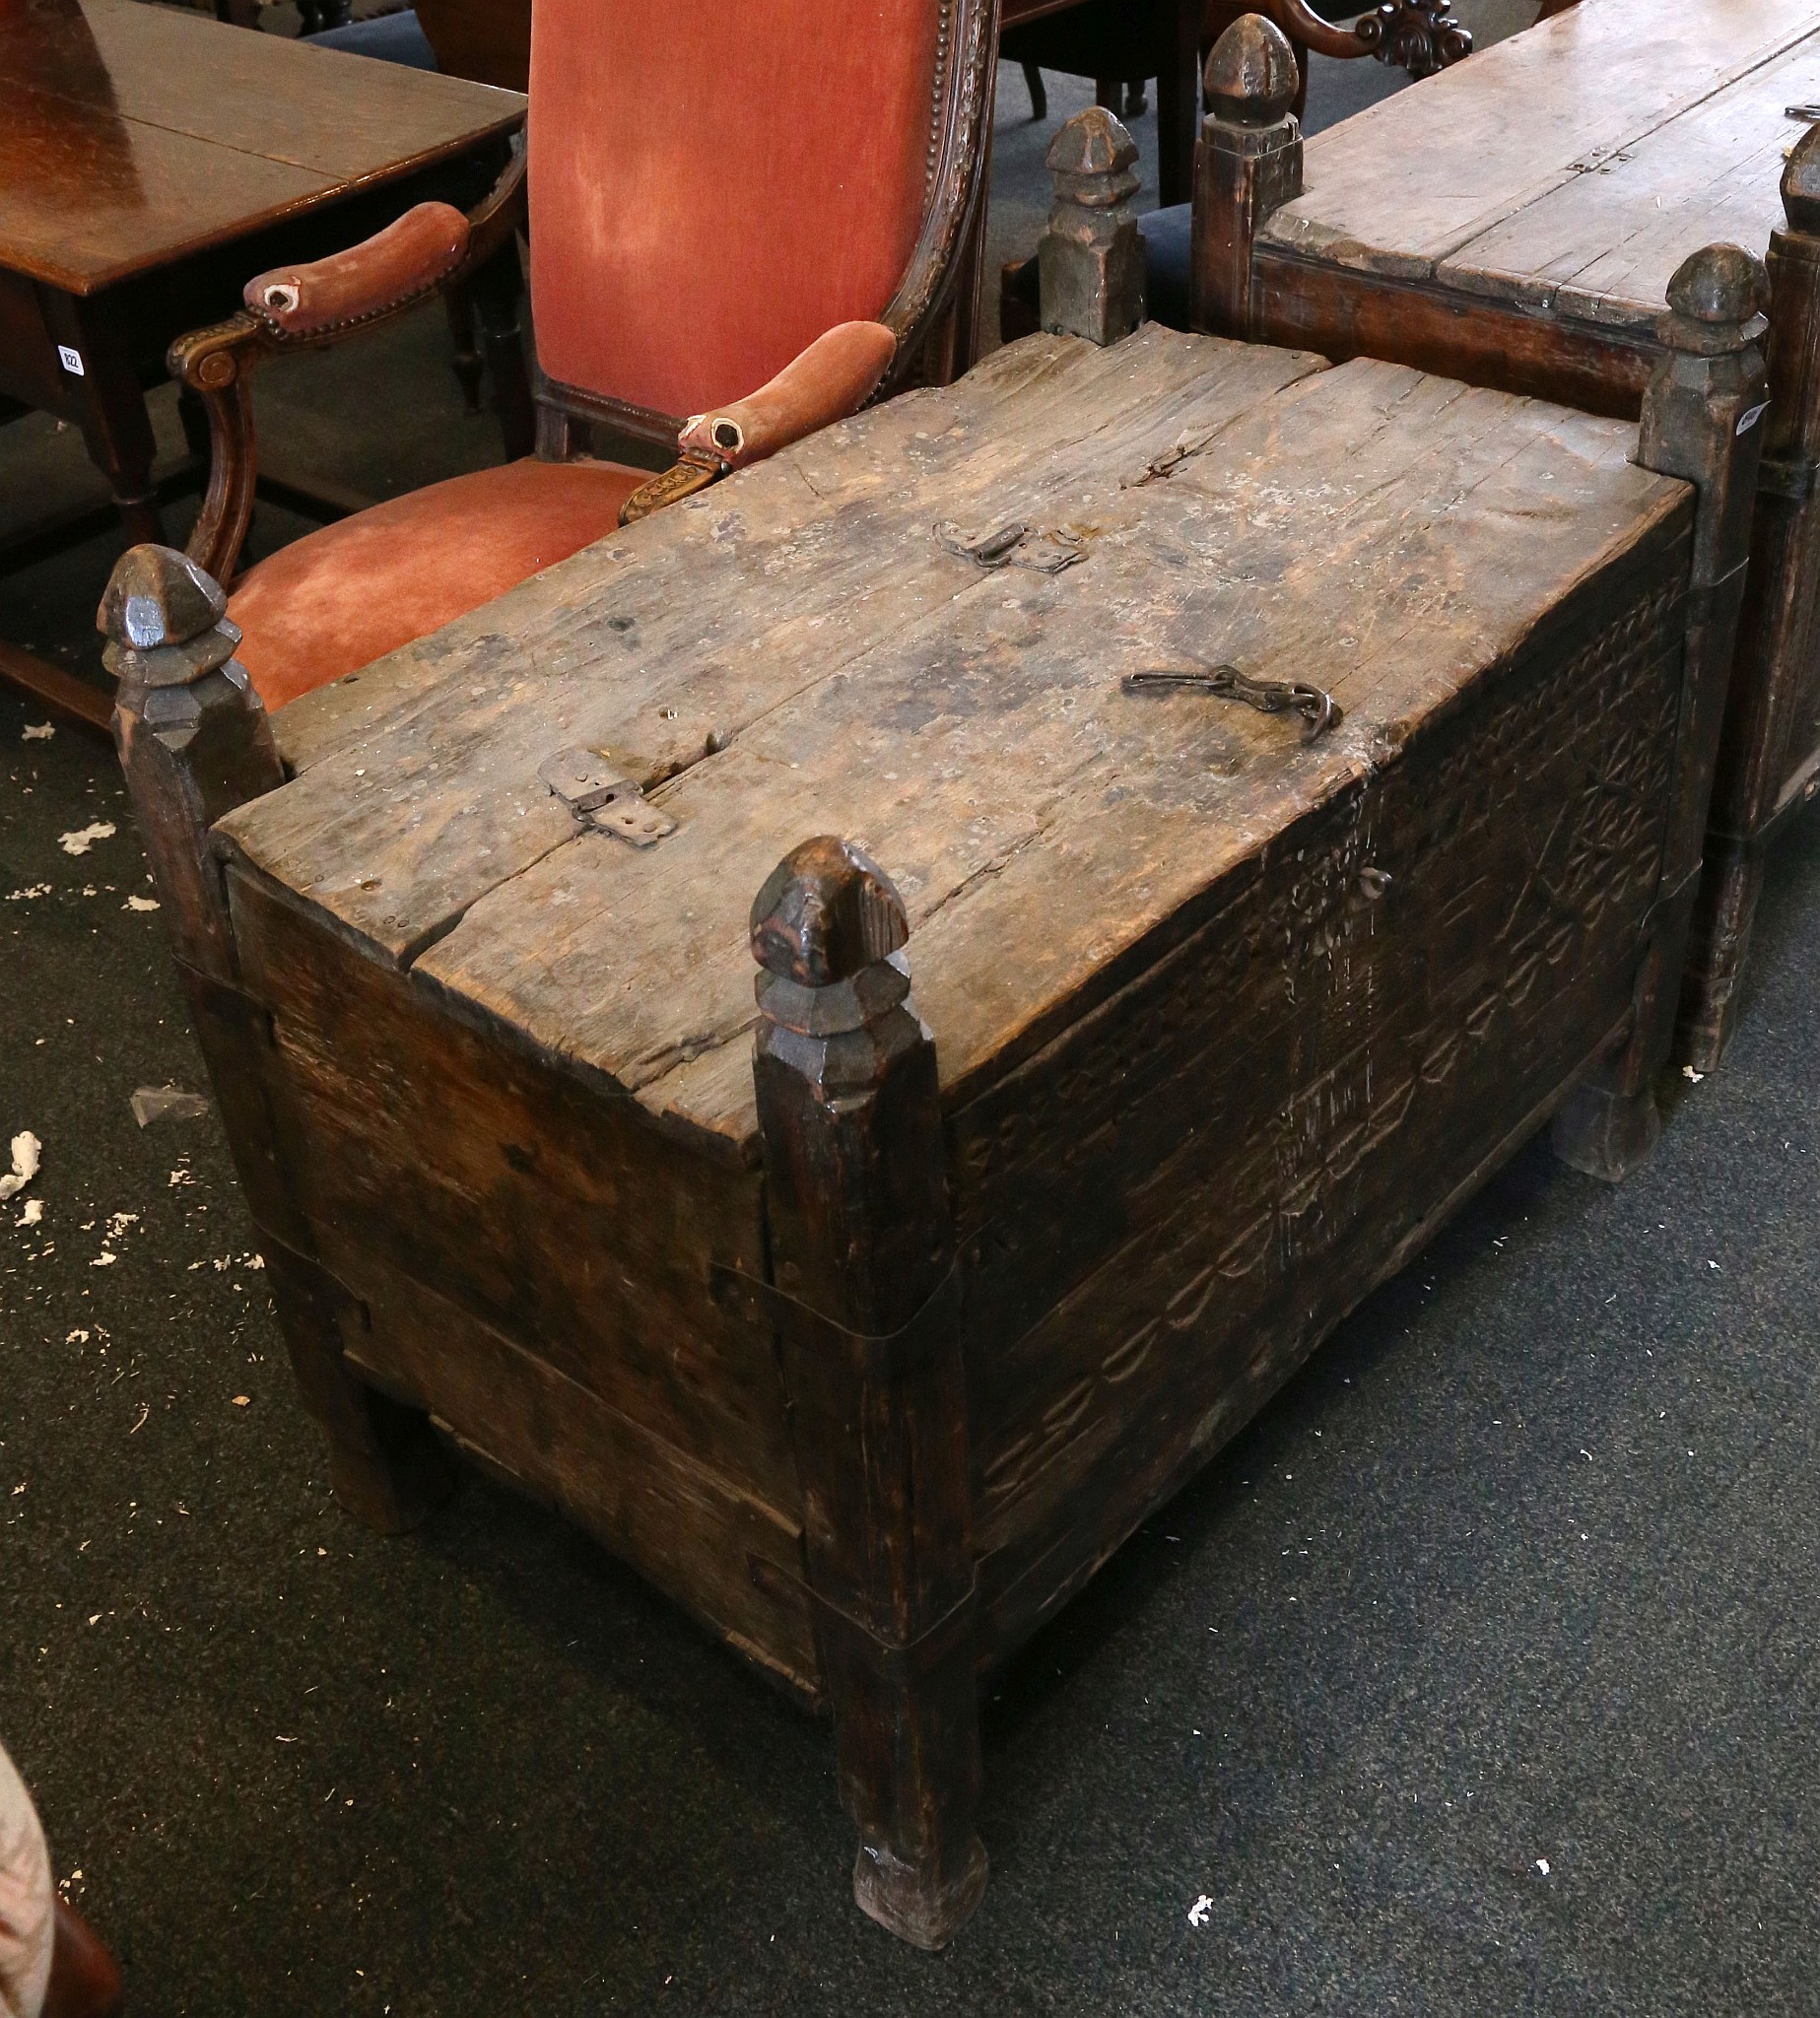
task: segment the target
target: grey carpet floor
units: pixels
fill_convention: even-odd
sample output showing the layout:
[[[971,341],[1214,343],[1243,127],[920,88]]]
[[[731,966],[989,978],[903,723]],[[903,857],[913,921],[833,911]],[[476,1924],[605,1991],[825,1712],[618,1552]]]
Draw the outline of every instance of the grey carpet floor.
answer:
[[[143,857],[106,754],[0,691],[0,1134],[30,1126],[45,1143],[37,1225],[0,1207],[0,1731],[39,1795],[60,1876],[121,1952],[139,2016],[335,2013],[1126,2014],[1587,2014],[1749,2018],[1816,2009],[1820,1703],[1816,1458],[1820,831],[1810,820],[1775,855],[1747,1016],[1724,1073],[1686,1085],[1655,1158],[1618,1191],[1562,1171],[1533,1143],[997,1681],[986,1709],[983,1833],[994,1874],[978,1917],[944,1956],[910,1953],[855,1915],[828,1738],[576,1532],[476,1479],[418,1535],[384,1542],[339,1515],[292,1386],[216,1119],[134,1124],[135,1087],[204,1084],[149,894]],[[489,421],[461,415],[434,318],[375,346],[359,371],[312,360],[271,403],[268,433],[347,482],[418,482],[497,453]],[[0,583],[0,633],[80,657],[111,551],[105,542]],[[85,481],[69,437],[26,422],[0,437],[0,514],[23,514]],[[998,184],[1047,134],[1018,123],[1007,82]],[[116,831],[72,856],[58,838],[97,823]],[[1027,170],[1010,197],[1042,211]]]

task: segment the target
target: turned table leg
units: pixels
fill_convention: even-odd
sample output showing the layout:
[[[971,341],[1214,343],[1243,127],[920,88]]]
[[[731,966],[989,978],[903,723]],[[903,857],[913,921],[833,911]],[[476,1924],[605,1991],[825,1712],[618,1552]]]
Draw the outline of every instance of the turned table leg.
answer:
[[[305,1405],[327,1440],[335,1497],[354,1515],[387,1532],[411,1525],[447,1495],[449,1468],[425,1417],[372,1391],[352,1372],[343,1354],[340,1323],[356,1303],[315,1260],[309,1225],[294,1202],[277,1110],[271,1016],[242,984],[222,865],[210,845],[211,827],[232,809],[283,784],[283,769],[262,704],[233,654],[240,634],[226,620],[226,597],[210,576],[179,553],[154,545],[133,547],[114,568],[100,613],[107,666],[119,682],[113,729],[137,822],[147,847],[175,959],[245,1195],[257,1228],[277,1310]]]
[[[107,481],[130,542],[158,542],[164,537],[152,477],[157,442],[137,373],[105,311],[46,289],[41,297],[65,380],[77,397],[77,418],[90,458]]]
[[[1669,309],[1658,327],[1666,352],[1646,389],[1637,459],[1643,467],[1687,480],[1697,487],[1681,704],[1660,874],[1646,952],[1637,982],[1631,1033],[1622,1048],[1570,1094],[1556,1117],[1553,1142],[1563,1160],[1589,1175],[1619,1180],[1650,1151],[1660,1131],[1652,1081],[1670,1052],[1745,576],[1766,392],[1758,304],[1765,287],[1760,263],[1734,246],[1718,245],[1690,254],[1668,283]]]
[[[1197,132],[1200,123],[1201,84],[1199,53],[1202,11],[1201,0],[1173,0],[1162,9],[1157,88],[1158,187],[1160,204],[1171,207],[1190,199]],[[1129,117],[1143,112],[1141,90],[1135,90],[1124,110]]]
[[[860,1908],[893,1932],[922,1947],[941,1947],[973,1913],[986,1882],[986,1856],[974,1829],[980,1776],[966,1394],[934,1043],[910,1004],[906,920],[899,895],[879,868],[852,845],[825,837],[795,848],[762,889],[751,915],[761,1013],[754,1061],[777,1323],[804,1505],[806,1547],[824,1678],[834,1713],[841,1796],[860,1835],[853,1889]]]
[[[1787,228],[1773,232],[1768,259],[1771,293],[1768,356],[1769,399],[1751,543],[1750,572],[1714,795],[1705,871],[1696,909],[1680,1009],[1679,1055],[1702,1072],[1718,1067],[1733,1029],[1745,957],[1764,871],[1764,838],[1790,778],[1816,753],[1810,743],[1820,593],[1820,129],[1810,129],[1793,151],[1781,181]]]

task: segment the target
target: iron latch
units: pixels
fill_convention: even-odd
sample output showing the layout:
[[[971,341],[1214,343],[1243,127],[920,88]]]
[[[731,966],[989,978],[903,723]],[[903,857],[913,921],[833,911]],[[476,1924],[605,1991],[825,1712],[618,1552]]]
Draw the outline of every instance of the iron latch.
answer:
[[[982,531],[969,531],[949,521],[931,526],[934,539],[947,551],[990,571],[1013,566],[1050,574],[1058,573],[1082,559],[1088,546],[1085,533],[1070,527],[1044,528],[1015,519]]]
[[[640,786],[607,754],[578,747],[559,752],[541,764],[538,774],[550,791],[566,803],[586,828],[613,834],[639,847],[648,847],[677,830],[676,820],[644,799]]]
[[[1343,711],[1328,692],[1307,684],[1253,680],[1229,664],[1206,668],[1155,669],[1126,673],[1120,684],[1126,694],[1140,694],[1173,689],[1187,689],[1247,706],[1267,713],[1294,712],[1303,716],[1303,741],[1311,742],[1342,721]]]

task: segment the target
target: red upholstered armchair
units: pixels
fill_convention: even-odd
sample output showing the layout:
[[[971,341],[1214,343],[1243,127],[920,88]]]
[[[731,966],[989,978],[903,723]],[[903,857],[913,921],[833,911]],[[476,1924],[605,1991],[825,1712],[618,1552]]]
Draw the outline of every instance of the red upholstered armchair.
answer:
[[[914,373],[952,375],[957,286],[980,204],[998,0],[536,0],[526,153],[473,214],[427,203],[349,253],[249,281],[245,311],[172,346],[171,372],[209,405],[213,437],[212,479],[188,554],[231,589],[230,614],[246,635],[238,655],[271,708],[435,630],[614,529],[847,414]],[[236,575],[253,502],[254,440],[247,380],[258,361],[352,336],[473,274],[527,219],[538,359],[536,455],[422,489],[320,529]],[[605,421],[675,453],[661,476],[588,454],[593,421]],[[489,341],[507,356],[516,327],[495,315]]]

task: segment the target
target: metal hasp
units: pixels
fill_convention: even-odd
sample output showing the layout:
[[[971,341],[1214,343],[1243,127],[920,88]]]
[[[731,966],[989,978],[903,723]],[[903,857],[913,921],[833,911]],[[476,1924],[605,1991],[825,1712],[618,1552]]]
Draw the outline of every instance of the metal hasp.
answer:
[[[1247,705],[1266,713],[1297,712],[1304,718],[1304,742],[1311,742],[1342,720],[1342,710],[1326,691],[1301,683],[1250,680],[1234,666],[1223,664],[1204,669],[1157,669],[1128,673],[1121,681],[1122,692],[1136,694],[1184,688]]]
[[[645,800],[639,782],[625,774],[610,755],[576,746],[551,756],[540,766],[538,776],[551,792],[569,805],[584,827],[611,834],[639,847],[649,847],[676,831],[677,821]]]

